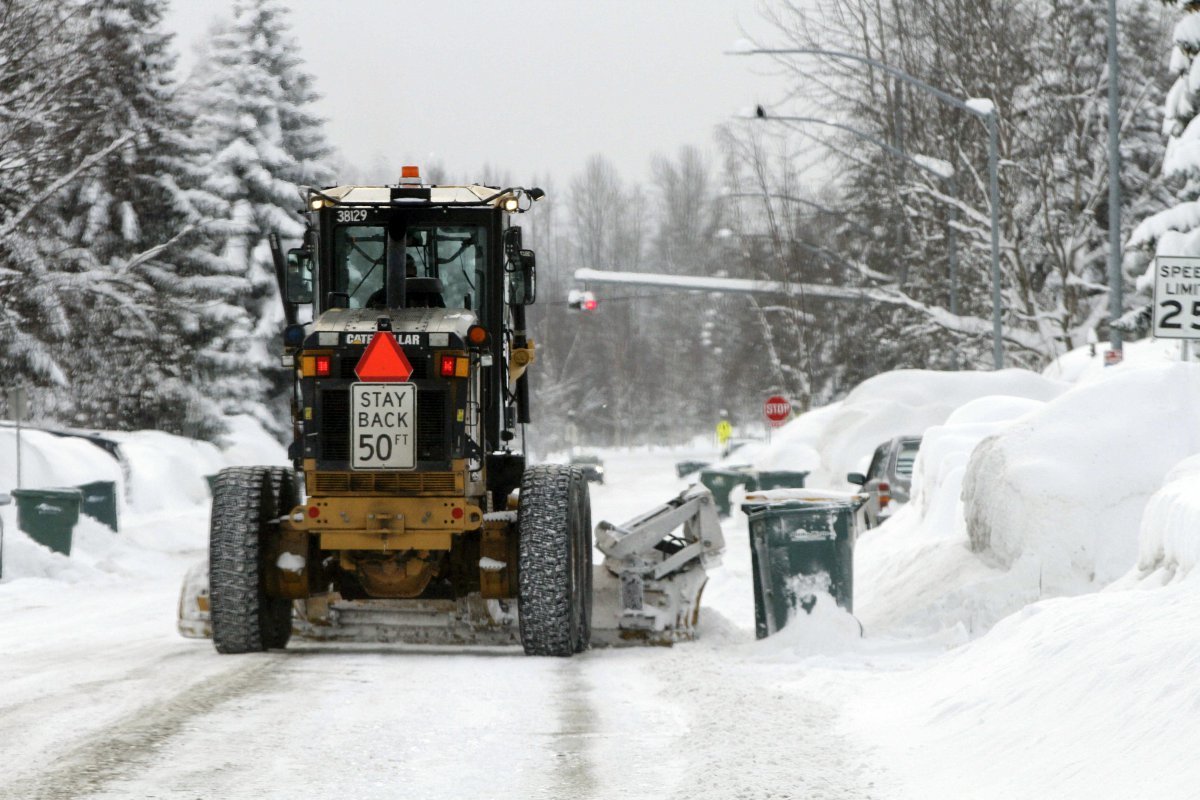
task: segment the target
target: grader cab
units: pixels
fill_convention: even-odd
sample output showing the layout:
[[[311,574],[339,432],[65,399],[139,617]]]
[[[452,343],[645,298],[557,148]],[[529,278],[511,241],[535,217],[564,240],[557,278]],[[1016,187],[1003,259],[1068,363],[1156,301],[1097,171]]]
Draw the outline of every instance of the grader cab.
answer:
[[[273,240],[277,271],[288,314],[284,360],[294,373],[292,469],[260,467],[224,469],[214,483],[209,564],[190,573],[180,603],[180,631],[191,636],[211,635],[219,652],[236,653],[284,647],[294,632],[307,638],[473,644],[520,644],[528,654],[567,656],[587,648],[592,637],[594,580],[598,575],[607,641],[678,640],[694,630],[704,563],[711,563],[723,544],[706,492],[675,500],[670,525],[625,541],[611,565],[594,569],[588,484],[580,469],[559,465],[528,466],[519,445],[521,427],[529,421],[528,375],[535,349],[525,332],[525,306],[535,301],[536,260],[510,219],[544,196],[540,189],[408,185],[344,186],[305,191],[308,226],[303,245],[284,254]],[[311,303],[312,322],[297,322],[297,308]],[[687,573],[675,591],[670,578]]]

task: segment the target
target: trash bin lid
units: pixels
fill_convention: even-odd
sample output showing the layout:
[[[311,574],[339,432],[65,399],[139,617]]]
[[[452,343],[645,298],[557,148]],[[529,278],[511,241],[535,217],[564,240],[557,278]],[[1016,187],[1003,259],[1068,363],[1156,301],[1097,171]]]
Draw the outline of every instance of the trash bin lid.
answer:
[[[862,493],[812,488],[778,488],[747,493],[746,500],[750,503],[779,503],[783,502],[798,503],[823,503],[860,504],[866,501],[870,495]]]
[[[14,489],[11,493],[15,499],[48,500],[82,500],[83,493],[77,488],[58,488]]]
[[[802,489],[774,489],[747,493],[742,508],[743,512],[750,516],[771,512],[842,510],[856,511],[868,499],[868,495],[845,492]]]

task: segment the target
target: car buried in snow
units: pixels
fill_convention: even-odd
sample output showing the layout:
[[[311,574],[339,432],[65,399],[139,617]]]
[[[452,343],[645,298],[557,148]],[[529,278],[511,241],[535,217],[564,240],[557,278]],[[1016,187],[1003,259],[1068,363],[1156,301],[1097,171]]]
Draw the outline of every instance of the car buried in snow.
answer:
[[[861,486],[870,495],[862,510],[866,527],[876,527],[893,514],[898,507],[908,502],[910,498],[913,466],[923,437],[912,435],[895,437],[877,447],[866,473],[848,473],[847,482]]]

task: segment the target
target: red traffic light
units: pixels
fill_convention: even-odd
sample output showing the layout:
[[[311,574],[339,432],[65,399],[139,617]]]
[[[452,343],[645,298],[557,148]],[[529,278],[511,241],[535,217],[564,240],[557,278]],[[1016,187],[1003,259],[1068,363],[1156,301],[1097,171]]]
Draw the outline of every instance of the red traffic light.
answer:
[[[589,291],[571,290],[568,295],[568,306],[576,310],[593,311],[598,307],[598,302],[593,293]]]

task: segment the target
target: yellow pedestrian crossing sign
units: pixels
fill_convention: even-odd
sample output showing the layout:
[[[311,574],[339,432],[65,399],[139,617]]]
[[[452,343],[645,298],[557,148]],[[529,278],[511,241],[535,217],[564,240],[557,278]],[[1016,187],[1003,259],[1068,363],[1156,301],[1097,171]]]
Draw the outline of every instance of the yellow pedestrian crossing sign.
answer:
[[[723,446],[729,441],[732,436],[733,430],[732,426],[728,420],[721,420],[716,427],[716,432],[719,444]]]

